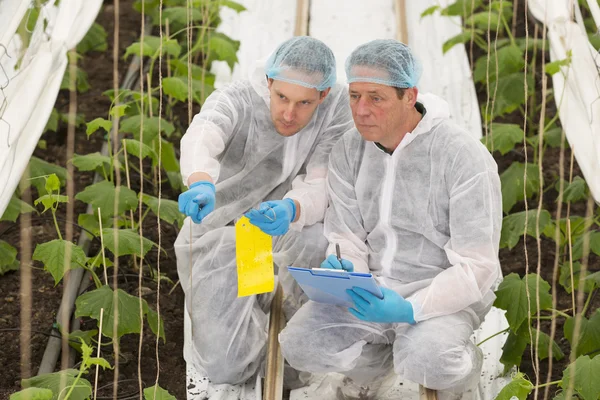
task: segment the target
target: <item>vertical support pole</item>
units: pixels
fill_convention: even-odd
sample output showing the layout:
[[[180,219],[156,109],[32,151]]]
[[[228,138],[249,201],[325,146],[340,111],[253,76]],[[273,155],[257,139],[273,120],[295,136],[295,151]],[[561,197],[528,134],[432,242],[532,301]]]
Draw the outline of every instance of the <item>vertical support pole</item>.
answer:
[[[438,399],[437,392],[433,390],[425,388],[419,384],[420,400],[436,400]]]
[[[263,398],[265,400],[281,400],[283,396],[283,384],[284,360],[279,345],[278,336],[285,325],[285,318],[282,310],[283,298],[283,291],[281,286],[278,282],[275,295],[271,304],[269,325],[267,351],[267,358],[265,382],[265,388]]]
[[[396,28],[396,39],[404,44],[408,44],[409,37],[408,36],[408,32],[406,16],[406,0],[395,0]]]

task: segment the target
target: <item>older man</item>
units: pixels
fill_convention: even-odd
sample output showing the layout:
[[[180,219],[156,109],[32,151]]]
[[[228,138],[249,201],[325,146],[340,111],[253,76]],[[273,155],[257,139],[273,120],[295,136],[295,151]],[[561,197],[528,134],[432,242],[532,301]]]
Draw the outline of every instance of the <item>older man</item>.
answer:
[[[179,275],[186,298],[186,307],[192,322],[193,339],[185,358],[215,383],[240,384],[255,374],[264,357],[267,335],[267,314],[272,294],[238,298],[234,221],[246,213],[252,223],[274,237],[274,257],[285,292],[285,305],[289,316],[300,304],[285,268],[290,265],[319,266],[327,247],[322,224],[327,205],[326,186],[327,163],[331,149],[344,132],[353,125],[347,95],[342,85],[336,85],[335,59],[330,49],[320,41],[309,37],[296,37],[285,42],[276,49],[263,68],[259,68],[250,81],[237,82],[210,95],[181,141],[181,168],[184,182],[190,188],[179,196],[179,210],[188,216],[175,244]]]
[[[359,288],[348,291],[356,304],[350,309],[309,301],[296,313],[280,336],[283,354],[294,368],[311,372],[340,372],[352,379],[340,390],[339,398],[373,398],[386,372],[393,366],[396,373],[407,379],[439,391],[440,399],[462,398],[464,392],[471,392],[478,382],[482,361],[481,351],[471,343],[470,336],[481,322],[494,300],[493,286],[501,275],[498,258],[499,241],[502,217],[500,183],[495,162],[484,146],[450,120],[447,103],[432,94],[418,94],[417,83],[421,69],[406,45],[393,40],[376,40],[356,48],[346,62],[351,107],[356,128],[347,132],[332,150],[327,181],[331,204],[325,218],[325,233],[330,243],[327,257],[321,267],[373,273],[381,286],[383,299]],[[342,262],[333,255],[336,243],[341,246]]]

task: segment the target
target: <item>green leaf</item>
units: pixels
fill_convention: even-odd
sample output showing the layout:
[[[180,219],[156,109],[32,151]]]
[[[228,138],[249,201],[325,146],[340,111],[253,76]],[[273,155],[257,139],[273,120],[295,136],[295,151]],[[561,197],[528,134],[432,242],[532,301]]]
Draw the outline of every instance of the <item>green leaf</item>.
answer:
[[[47,150],[47,144],[46,140],[40,139],[37,144],[37,148],[41,149],[42,150]]]
[[[141,238],[138,233],[132,230],[124,229],[115,229],[107,228],[102,230],[105,247],[109,249],[115,256],[132,255],[137,255],[141,257],[145,256],[155,243],[146,238]],[[115,241],[116,236],[118,239],[118,249],[116,248]]]
[[[79,214],[78,219],[78,225],[91,232],[97,236],[99,235],[100,227],[97,215],[87,214]]]
[[[97,118],[92,121],[86,124],[87,126],[86,133],[88,137],[99,129],[102,128],[108,133],[111,131],[112,127],[112,121],[104,119],[105,118]]]
[[[84,93],[88,91],[91,87],[88,81],[88,74],[82,69],[76,66],[76,85],[75,87],[78,93]],[[70,69],[71,68],[67,67],[61,83],[60,90],[70,90]]]
[[[23,201],[18,198],[17,196],[13,195],[4,213],[0,219],[0,221],[8,221],[15,222],[20,214],[25,213],[36,212],[35,208]]]
[[[76,378],[79,372],[79,370],[69,369],[53,373],[40,375],[27,379],[23,379],[20,385],[24,388],[43,388],[51,390],[53,394],[52,400],[63,400],[70,387],[75,386],[68,400],[84,400],[89,398],[92,393],[92,387],[89,381],[80,377],[75,385]]]
[[[421,18],[425,17],[429,15],[433,15],[435,12],[437,10],[441,8],[439,5],[435,5],[429,7],[422,12],[420,16]]]
[[[532,329],[533,341],[536,342],[536,331],[539,335],[538,344],[538,356],[540,360],[546,360],[549,356],[550,336],[545,333],[541,331],[537,331],[536,329]],[[564,354],[554,339],[552,342],[552,354],[554,359],[559,360],[564,359]]]
[[[525,101],[524,77],[522,71],[499,78],[495,101],[490,100],[490,107],[487,114],[485,114],[485,104],[482,106],[484,115],[488,115],[486,120],[492,120],[497,117],[510,113],[518,109]],[[527,78],[529,93],[533,93],[534,87],[532,75],[528,75]],[[490,96],[494,96],[495,86],[490,88]]]
[[[43,213],[49,209],[54,207],[55,204],[62,203],[68,203],[68,197],[63,195],[49,194],[40,197],[33,202],[36,207],[41,202],[44,206],[44,210],[41,212]]]
[[[179,227],[181,228],[184,220],[183,215],[179,211],[179,207],[177,202],[172,200],[161,198],[160,201],[160,219],[165,221],[170,224],[177,222]],[[155,215],[159,215],[159,198],[145,194],[142,194],[142,201],[145,205],[149,207]]]
[[[521,365],[522,357],[529,342],[528,324],[522,324],[517,333],[510,330],[507,339],[503,346],[503,350],[500,361],[504,366],[504,371],[507,372],[511,370],[515,366]]]
[[[211,35],[209,42],[209,52],[216,54],[216,59],[227,62],[227,63],[230,68],[232,72],[234,67],[234,66],[238,59],[236,54],[240,46],[240,42],[233,40],[225,35],[221,33],[215,33]]]
[[[545,66],[545,72],[550,75],[553,75],[561,71],[561,67],[566,67],[571,65],[572,59],[571,51],[569,50],[567,55],[568,55],[566,59],[558,60],[548,63]]]
[[[56,174],[60,181],[61,186],[66,185],[67,174],[66,169],[57,165],[46,162],[36,157],[31,157],[29,164],[29,168],[30,184],[36,187],[39,195],[42,195],[47,193],[45,189],[46,177],[52,174]]]
[[[489,30],[493,32],[497,31],[499,19],[499,13],[494,11],[491,12],[485,11],[473,14],[465,20],[465,23],[471,27],[481,29],[485,31]]]
[[[503,77],[520,72],[521,87],[523,84],[523,74],[522,72],[525,64],[524,59],[524,51],[518,47],[513,45],[509,45],[498,49],[496,53],[492,47],[489,57],[485,56],[478,58],[475,64],[475,68],[473,74],[473,80],[482,83],[486,83],[489,75],[489,80],[490,84],[495,82],[497,78],[496,71],[496,65],[498,65],[498,76]],[[494,85],[489,85],[490,95],[493,95]]]
[[[569,262],[566,262],[560,265],[560,271],[559,282],[563,287],[569,294],[572,292],[574,286],[575,290],[578,290],[580,286],[579,283],[580,279],[581,263],[577,262],[573,262],[573,273],[574,285],[571,285],[571,267]],[[587,293],[591,292],[595,288],[595,284],[594,280],[588,280],[586,275],[586,279],[584,281],[584,292]]]
[[[215,75],[199,66],[192,63],[191,68],[191,73],[192,79],[197,80],[211,86],[215,84]],[[187,63],[182,61],[178,59],[173,59],[175,60],[171,60],[171,64],[173,76],[183,77],[187,79],[188,75],[188,67]]]
[[[481,6],[483,0],[458,0],[442,10],[441,13],[442,15],[451,16],[460,16],[464,17],[472,14],[474,10]]]
[[[61,186],[60,179],[56,176],[57,175],[53,173],[46,177],[46,179],[45,188],[46,192],[51,193],[55,191],[59,191]]]
[[[157,162],[158,158],[157,154],[154,151],[151,147],[137,140],[133,139],[123,139],[124,147],[129,154],[138,157],[144,158],[149,157],[151,158],[153,162]]]
[[[160,151],[157,147],[159,146],[155,143],[155,149],[158,154],[159,150],[161,153],[161,163],[162,167],[168,172],[174,172],[178,174],[180,170],[178,160],[175,151],[174,145],[170,142],[163,139]]]
[[[165,23],[168,18],[171,28],[174,24],[178,24],[182,26],[187,26],[187,21],[188,7],[169,7],[164,9],[162,15],[163,15],[162,24],[166,24]],[[190,18],[192,22],[198,22],[203,20],[203,15],[200,9],[192,8],[190,11]],[[158,17],[155,22],[158,22]]]
[[[77,52],[83,55],[90,51],[94,51],[103,52],[107,51],[108,47],[107,40],[107,33],[102,25],[94,23],[89,30],[85,36],[77,46]]]
[[[183,102],[187,100],[188,93],[188,89],[187,84],[184,80],[179,77],[169,77],[163,79],[163,90],[166,95],[171,96],[180,101]]]
[[[17,250],[6,242],[1,240],[0,241],[0,276],[10,271],[18,270],[20,262],[17,259]]]
[[[76,199],[92,205],[95,211],[100,207],[103,218],[115,215],[115,201],[118,199],[117,210],[116,215],[120,215],[127,211],[136,209],[138,204],[135,192],[121,185],[118,191],[118,198],[117,196],[117,189],[112,182],[105,180],[87,187],[75,196]]]
[[[149,57],[158,57],[161,42],[160,37],[152,36],[144,36],[144,40],[142,54]],[[168,54],[174,57],[178,57],[181,52],[181,47],[177,41],[177,40],[164,37],[162,43],[162,51],[163,55]],[[139,56],[140,54],[141,42],[135,42],[128,47],[124,56],[123,57],[125,60],[129,55]]]
[[[64,275],[65,261],[68,254],[70,257],[70,262],[67,266],[68,269],[79,268],[86,263],[86,255],[82,248],[69,241],[58,239],[37,245],[33,254],[32,259],[43,263],[45,269],[51,273],[55,280],[55,284],[58,284]]]
[[[563,130],[559,127],[555,127],[555,128],[550,129],[544,133],[544,142],[553,148],[560,148],[562,139],[562,134]],[[568,147],[568,142],[565,141],[565,147]]]
[[[169,393],[169,392],[157,385],[152,386],[143,390],[145,400],[176,400],[176,398]]]
[[[50,389],[40,388],[35,388],[31,387],[33,388],[28,388],[20,391],[11,395],[9,400],[50,400],[53,398],[53,394]]]
[[[219,4],[222,6],[227,7],[239,13],[243,11],[248,10],[243,5],[231,0],[219,0]]]
[[[103,155],[98,152],[83,155],[79,155],[75,154],[72,160],[73,165],[81,171],[95,171],[96,169],[104,167],[108,171],[110,167],[110,157]]]
[[[506,311],[506,317],[510,327],[513,332],[517,333],[522,324],[529,316],[537,313],[537,303],[536,305],[537,291],[536,286],[539,281],[539,298],[540,310],[549,309],[552,307],[552,297],[549,292],[550,290],[550,285],[536,274],[529,274],[521,279],[516,273],[512,273],[505,277],[499,286],[496,292],[497,298],[493,305]],[[528,301],[527,294],[528,289],[530,296]]]
[[[82,341],[89,346],[94,338],[98,335],[98,331],[95,329],[88,331],[75,330],[69,334],[69,345],[77,351],[77,352],[82,353],[82,348],[81,341]]]
[[[586,279],[587,280],[593,281],[598,286],[600,286],[600,271],[598,271],[587,276]]]
[[[117,105],[113,105],[110,110],[109,114],[114,118],[117,118],[117,116],[120,118],[124,116],[129,108],[130,106],[127,104],[121,104]]]
[[[575,242],[573,246],[573,260],[580,260],[583,256],[583,252],[584,242],[586,238],[589,238],[589,249],[597,255],[600,255],[600,231],[593,231],[579,237]]]
[[[115,303],[115,293],[109,286],[103,286],[95,290],[85,293],[77,298],[75,315],[77,318],[82,317],[89,317],[99,321],[100,317],[101,309],[104,309],[102,328],[102,334],[111,338],[115,338],[113,327],[115,315],[115,310],[118,309],[118,324],[116,337],[119,338],[125,334],[141,332],[140,307],[140,303],[139,298],[128,294],[121,289],[117,289],[117,302]],[[147,311],[147,304],[143,301],[142,306],[144,315]]]
[[[581,323],[579,333],[579,338],[575,354],[578,356],[595,353],[600,349],[600,311],[596,309],[596,311],[589,320],[584,317],[581,317]],[[574,343],[574,334],[575,318],[568,318],[565,322],[563,329],[565,336],[571,345],[572,347]]]
[[[600,375],[600,357],[596,357],[592,359],[588,356],[580,357],[563,372],[563,377],[561,387],[566,390],[571,382],[571,373],[574,369],[574,376],[575,378],[573,384],[575,390],[582,396],[584,400],[597,400],[600,396],[600,381],[598,378]]]
[[[537,238],[537,209],[510,214],[503,219],[500,243],[501,248],[507,247],[510,249],[514,248],[522,236],[526,233],[532,237]],[[544,232],[547,226],[551,221],[551,214],[546,210],[542,210],[539,217],[539,230],[540,234]],[[527,218],[527,226],[525,226],[525,221]]]
[[[56,133],[58,129],[59,115],[59,114],[56,108],[53,108],[50,116],[45,128],[44,127],[44,132],[46,132],[51,131]]]
[[[459,44],[463,44],[470,41],[474,34],[473,30],[466,30],[452,37],[443,43],[442,49],[444,54],[456,45]]]
[[[534,387],[532,383],[525,378],[523,373],[517,373],[512,379],[510,383],[505,386],[500,392],[494,400],[515,400],[515,398],[519,400],[526,400],[528,395],[532,391]]]
[[[503,211],[508,214],[517,202],[524,200],[524,194],[525,176],[526,178],[526,190],[527,198],[531,198],[535,194],[539,193],[539,168],[537,164],[528,163],[526,168],[524,163],[514,162],[500,175],[501,181],[503,204]]]
[[[148,311],[147,315],[148,323],[153,333],[163,339],[163,344],[166,340],[164,328],[164,322],[162,318],[158,319],[158,313],[148,307]]]
[[[524,137],[524,133],[522,129],[519,125],[514,124],[492,123],[490,127],[490,132],[487,137],[482,138],[481,140],[486,146],[490,152],[497,150],[503,155],[514,149],[515,145],[522,142]]]
[[[143,121],[143,135],[144,133],[143,142],[145,144],[150,145],[155,138],[159,135],[159,122],[160,120],[160,130],[169,136],[174,132],[175,128],[173,124],[162,118],[156,117],[148,117],[144,116]],[[136,115],[123,120],[120,126],[120,130],[126,133],[130,133],[134,135],[135,139],[140,140],[140,132],[142,120],[141,115]]]
[[[582,200],[586,200],[589,194],[589,189],[586,183],[586,181],[579,176],[576,176],[570,184],[567,183],[564,189],[563,202],[574,202]]]

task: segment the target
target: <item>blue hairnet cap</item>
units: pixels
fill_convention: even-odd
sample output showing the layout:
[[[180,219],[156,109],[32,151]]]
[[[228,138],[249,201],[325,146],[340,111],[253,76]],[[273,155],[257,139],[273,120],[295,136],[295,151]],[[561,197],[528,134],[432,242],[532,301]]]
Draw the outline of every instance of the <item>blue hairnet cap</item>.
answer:
[[[348,83],[359,82],[365,82],[376,83],[399,88],[411,88],[416,86],[421,75],[422,69],[420,64],[415,58],[408,46],[398,41],[391,39],[386,40],[375,40],[362,45],[356,48],[347,59],[345,67]]]
[[[336,82],[336,64],[334,55],[330,48],[320,41],[311,37],[303,36],[299,36],[288,40],[281,44],[269,58],[265,67],[265,72],[268,78],[279,80],[296,84],[321,91],[333,86]]]

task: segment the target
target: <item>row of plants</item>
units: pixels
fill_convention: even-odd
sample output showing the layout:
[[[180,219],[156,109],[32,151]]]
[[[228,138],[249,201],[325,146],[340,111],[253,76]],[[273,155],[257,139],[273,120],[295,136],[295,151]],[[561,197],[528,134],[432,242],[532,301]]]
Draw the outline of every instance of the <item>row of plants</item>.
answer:
[[[94,210],[93,214],[79,214],[76,224],[83,234],[90,236],[95,244],[90,255],[76,244],[65,239],[57,214],[69,199],[64,193],[68,173],[64,167],[33,157],[29,165],[29,179],[14,195],[0,221],[16,222],[21,212],[51,215],[57,238],[36,245],[32,258],[51,274],[57,286],[69,269],[84,268],[93,278],[93,288],[80,295],[75,302],[75,317],[96,320],[98,329],[69,332],[69,341],[82,355],[79,370],[70,369],[22,380],[23,391],[13,394],[10,399],[89,399],[93,392],[88,376],[93,366],[113,368],[105,358],[92,356],[95,346],[118,341],[126,334],[142,334],[145,324],[159,337],[166,341],[163,318],[140,296],[134,296],[111,284],[108,271],[117,259],[121,266],[134,264],[158,283],[168,278],[143,260],[152,251],[165,254],[165,250],[146,237],[143,224],[150,218],[160,218],[161,222],[181,226],[183,220],[176,201],[162,198],[163,185],[178,193],[182,187],[176,151],[173,144],[185,131],[187,120],[180,121],[181,110],[187,110],[188,101],[200,105],[212,91],[215,77],[208,70],[213,61],[226,61],[231,69],[237,61],[238,42],[214,30],[220,23],[219,13],[222,7],[229,7],[240,13],[245,8],[233,1],[164,0],[161,12],[159,0],[137,0],[133,7],[150,19],[155,31],[160,30],[164,35],[146,35],[128,47],[122,56],[124,62],[139,55],[149,67],[144,85],[137,90],[121,89],[116,96],[112,89],[103,93],[112,101],[106,117],[87,121],[84,115],[77,115],[77,127],[85,125],[86,136],[102,135],[108,143],[109,153],[76,154],[70,161],[77,170],[73,179],[77,180],[80,173],[94,172],[102,178],[75,194],[75,200],[88,204]],[[90,51],[108,51],[107,34],[102,25],[94,24],[84,39],[70,55],[77,62]],[[20,263],[17,249],[0,239],[0,274],[18,269]],[[33,2],[31,11],[23,21],[24,33],[32,32],[42,7],[53,0]],[[69,117],[55,109],[46,127],[47,131],[60,132]],[[86,72],[78,67],[75,88],[80,94],[90,89]],[[157,385],[144,390],[144,398],[175,398]],[[38,196],[31,205],[21,201],[19,191],[33,189]],[[119,151],[113,152],[114,136],[111,131],[119,128]],[[61,89],[69,89],[71,78],[67,69]],[[188,30],[192,41],[188,47]],[[44,140],[37,145],[44,148]]]
[[[570,66],[571,58],[547,62],[549,43],[542,38],[518,36],[519,15],[515,15],[514,1],[459,0],[447,7],[433,6],[421,14],[423,19],[436,12],[448,17],[462,16],[462,32],[444,43],[443,52],[464,43],[473,55],[472,72],[478,91],[486,94],[486,100],[480,105],[486,134],[482,141],[498,160],[518,158],[501,172],[504,217],[501,236],[501,248],[513,249],[528,236],[545,245],[550,241],[556,250],[556,266],[544,264],[540,267],[559,284],[553,287],[537,273],[508,274],[497,289],[495,307],[505,310],[509,328],[497,334],[508,332],[501,359],[506,372],[513,375],[511,383],[502,390],[496,399],[504,400],[540,395],[553,386],[554,399],[569,399],[598,400],[600,396],[600,382],[593,379],[600,375],[600,310],[590,307],[600,287],[600,265],[591,263],[595,255],[600,257],[600,208],[590,201],[590,192],[582,176],[568,177],[551,167],[549,175],[544,168],[545,155],[563,152],[568,146],[557,112],[551,113],[555,99],[561,96],[550,87],[542,94],[540,90],[544,73],[550,82],[553,74],[566,74]],[[551,382],[539,382],[539,361],[550,358],[563,361],[564,369],[562,376]],[[540,322],[546,320],[561,325],[570,350],[565,355],[554,339],[555,333],[540,330]],[[591,43],[600,50],[600,38],[585,1],[580,1]],[[582,291],[585,299],[583,306],[564,310],[557,310],[557,297],[575,298],[572,291]],[[520,368],[528,346],[535,351],[531,353],[538,371],[535,378],[525,375]],[[564,209],[572,210],[581,202],[579,209],[589,210],[582,215],[568,214]],[[531,269],[536,268],[538,261],[532,257]],[[542,121],[540,115],[547,115]]]

